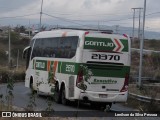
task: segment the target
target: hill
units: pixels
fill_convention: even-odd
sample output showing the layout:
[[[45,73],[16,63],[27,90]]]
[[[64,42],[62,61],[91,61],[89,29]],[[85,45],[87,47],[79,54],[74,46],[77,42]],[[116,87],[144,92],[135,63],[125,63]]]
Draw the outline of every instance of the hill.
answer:
[[[118,26],[120,25],[116,26],[117,25],[113,26],[101,25],[97,26],[99,25],[86,25],[82,26],[69,26],[67,27],[76,28],[88,28],[97,29],[108,30],[112,30],[115,32],[113,33],[125,34],[130,35],[128,36],[132,37],[132,33],[133,29],[132,27],[128,27]],[[151,31],[145,30],[145,39],[151,39],[160,40],[160,32]],[[135,37],[139,36],[138,35],[138,28],[135,28]]]

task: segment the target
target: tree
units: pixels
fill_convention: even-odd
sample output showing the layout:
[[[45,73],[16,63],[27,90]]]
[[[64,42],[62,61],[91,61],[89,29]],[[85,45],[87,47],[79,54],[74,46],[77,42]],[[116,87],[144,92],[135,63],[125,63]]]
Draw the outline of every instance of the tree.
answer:
[[[25,33],[26,28],[24,27],[26,26],[19,26],[17,25],[14,30],[15,30],[15,32],[21,33]]]
[[[20,26],[20,28],[19,28],[21,33],[25,33],[26,28],[24,26]]]

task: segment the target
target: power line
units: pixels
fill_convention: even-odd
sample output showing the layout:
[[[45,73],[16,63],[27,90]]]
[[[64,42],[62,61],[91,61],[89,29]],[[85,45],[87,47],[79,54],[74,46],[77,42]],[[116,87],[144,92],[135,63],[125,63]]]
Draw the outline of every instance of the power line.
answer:
[[[95,21],[91,20],[71,20],[74,21],[87,22],[91,22],[89,21],[95,22],[99,21],[103,22],[116,21],[120,21],[124,20],[133,19],[131,17],[129,18],[121,19],[117,20],[113,19],[114,20],[93,20]],[[104,15],[121,15],[119,14],[95,14],[93,15],[91,14],[92,15],[88,14],[89,15],[85,14],[84,15],[82,14],[81,14],[80,17],[83,16],[91,16]],[[151,15],[160,13],[160,12],[153,12],[155,13],[150,13],[145,16],[150,16]],[[72,14],[65,14],[57,13],[56,14],[60,15],[64,15],[75,16]],[[122,14],[125,15],[129,15],[127,14]],[[80,16],[78,15],[80,14],[76,15],[76,16]],[[137,17],[136,17],[134,18],[139,18]],[[66,19],[66,18],[65,17],[65,19]],[[67,19],[68,19],[68,18],[67,17]]]
[[[147,16],[160,13],[160,12],[153,12],[155,13],[150,13],[145,16]]]
[[[44,13],[43,14],[57,19],[58,19],[68,22],[76,24],[82,26],[87,26],[82,24],[75,22],[73,21],[75,20],[72,20],[68,19],[55,16]]]
[[[130,17],[130,18],[123,19],[115,20],[105,20],[107,21],[103,20],[103,22],[104,22],[117,21],[121,21],[130,19],[134,19]],[[156,13],[151,13],[144,16],[149,16],[155,14],[160,13],[160,12],[154,12]],[[137,18],[139,17],[134,17]]]
[[[48,13],[41,13],[43,14],[51,17],[65,21],[73,24],[73,23],[78,25],[86,27],[93,28],[93,26],[86,25],[78,23],[73,20],[68,19],[55,16],[47,14]]]
[[[0,19],[1,19],[14,18],[24,17],[29,16],[36,15],[40,13],[35,13],[33,14],[28,14],[20,16],[16,16],[8,17],[0,17]]]
[[[89,17],[94,16],[92,17],[97,16],[113,16],[117,15],[115,16],[120,15],[130,15],[128,14],[75,14],[77,15],[69,14],[64,14],[56,13],[59,15],[66,15],[72,17],[70,16],[77,17],[83,17],[81,16]]]
[[[68,20],[73,21],[87,22],[95,22],[99,21],[104,22],[108,22],[113,21],[111,22],[118,21],[122,21],[132,19],[132,17],[127,18],[123,19],[119,19],[105,20],[93,20],[95,21],[91,20],[71,20],[67,18],[68,19],[60,17],[54,16],[44,13],[42,14],[45,14],[51,17],[51,16],[55,18],[57,17],[59,19],[60,18],[64,20],[65,19],[68,21]],[[20,16],[4,17],[0,17],[0,19],[14,18],[24,17],[29,16],[36,15],[40,13],[34,13],[32,14],[28,14]],[[153,12],[155,13],[150,13],[146,15],[147,17],[151,15],[160,13],[160,12]],[[137,18],[139,17],[134,17]],[[100,15],[100,14],[99,13],[99,15]],[[95,16],[96,16],[96,15],[95,14]]]
[[[53,14],[64,15],[74,16],[75,13],[75,16],[80,16],[78,15],[83,16],[91,16],[104,15],[127,15],[131,12],[126,12],[124,13],[125,12],[121,13],[123,12],[119,13],[114,14],[116,13],[112,13],[106,14],[107,13],[99,14],[94,14],[96,13],[92,14],[84,14],[80,12],[72,13],[63,13],[60,11],[55,11],[53,12],[52,10]],[[85,11],[84,11],[85,13],[87,12]],[[47,12],[49,12],[48,10]]]
[[[133,19],[131,17],[123,19],[119,19],[105,20],[93,20],[95,21],[91,20],[73,20],[61,17],[50,15],[46,13],[41,13],[43,14],[54,18],[62,20],[67,22],[76,24],[82,26],[89,27],[93,27],[91,26],[90,26],[82,24],[76,22],[74,21],[85,22],[99,22],[97,21],[104,22],[114,22],[128,20]],[[37,15],[40,13],[34,13],[32,14],[28,14],[19,16],[5,17],[0,17],[0,19],[15,18],[25,17],[28,16]],[[154,13],[150,13],[146,15],[147,17],[147,18],[152,15],[155,14],[156,14],[160,13],[160,12],[152,12]],[[137,18],[139,17],[134,17]]]

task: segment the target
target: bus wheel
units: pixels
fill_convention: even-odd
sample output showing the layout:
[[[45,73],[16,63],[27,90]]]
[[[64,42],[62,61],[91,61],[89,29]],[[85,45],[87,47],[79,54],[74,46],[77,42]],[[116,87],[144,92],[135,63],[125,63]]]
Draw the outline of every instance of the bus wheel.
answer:
[[[58,86],[58,84],[56,84],[55,87],[54,95],[54,99],[56,103],[60,103],[61,101],[60,94]]]
[[[63,105],[67,105],[68,103],[68,101],[65,96],[65,87],[63,85],[61,96],[61,101]]]

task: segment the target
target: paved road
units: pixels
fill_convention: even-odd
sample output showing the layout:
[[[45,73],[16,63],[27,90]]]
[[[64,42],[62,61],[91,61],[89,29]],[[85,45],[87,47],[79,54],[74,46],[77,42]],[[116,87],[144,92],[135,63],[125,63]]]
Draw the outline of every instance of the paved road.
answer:
[[[73,104],[69,106],[66,106],[53,102],[53,108],[55,111],[86,111],[92,114],[89,115],[91,116],[85,117],[78,117],[78,119],[79,120],[91,120],[96,119],[94,120],[98,119],[107,120],[141,120],[160,120],[160,118],[158,117],[114,117],[110,116],[104,117],[104,116],[97,117],[93,116],[96,115],[98,111],[99,112],[103,112],[103,116],[105,114],[109,114],[108,112],[106,113],[102,111],[98,110],[92,110],[89,105],[85,104],[80,105],[80,107],[81,108],[77,109],[77,106]],[[31,94],[29,89],[24,87],[24,83],[15,83],[14,85],[14,89],[13,93],[14,95],[13,104],[18,107],[24,108],[28,105],[29,101],[29,98],[30,94]],[[46,99],[48,98],[45,96],[36,96],[36,103],[37,105],[36,110],[45,110],[47,105]],[[114,113],[115,111],[119,111],[119,113],[123,112],[124,111],[134,111],[134,109],[122,106],[121,104],[113,104],[112,108],[110,113]],[[6,84],[1,84],[0,87],[0,94],[6,95]],[[73,119],[71,120],[77,119],[77,118],[74,117],[76,116],[72,116],[72,118],[68,118],[69,119]],[[63,118],[66,120],[68,119],[65,117]],[[79,115],[80,112],[78,112]],[[89,112],[90,111],[92,112]]]
[[[15,83],[14,86],[13,95],[14,93],[13,104],[13,105],[21,108],[26,108],[26,107],[29,103],[29,97],[31,94],[30,89],[25,87],[24,84],[25,83]],[[77,106],[76,104],[72,104],[69,106],[65,106],[61,104],[56,104],[58,103],[53,102],[53,109],[56,111],[98,111],[96,110],[92,110],[90,106],[87,104],[80,104],[79,110],[78,108],[77,110]],[[36,110],[41,111],[46,109],[47,107],[47,96],[43,95],[37,95],[36,98],[36,105],[37,105],[35,109]],[[111,110],[112,111],[133,111],[134,109],[122,106],[121,104],[113,104]],[[6,96],[6,84],[1,84],[0,87],[0,94],[4,94],[2,95]],[[103,112],[102,109],[101,112]]]

